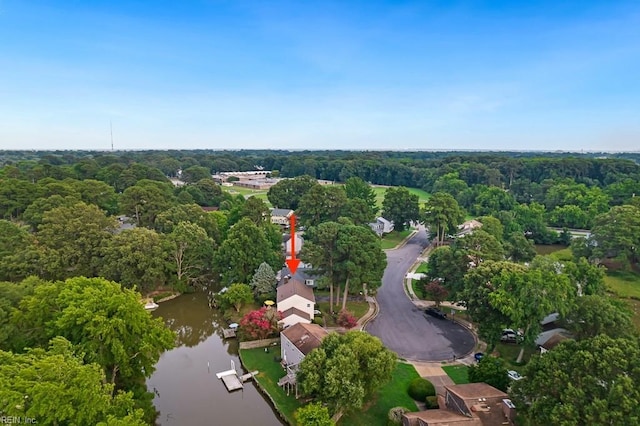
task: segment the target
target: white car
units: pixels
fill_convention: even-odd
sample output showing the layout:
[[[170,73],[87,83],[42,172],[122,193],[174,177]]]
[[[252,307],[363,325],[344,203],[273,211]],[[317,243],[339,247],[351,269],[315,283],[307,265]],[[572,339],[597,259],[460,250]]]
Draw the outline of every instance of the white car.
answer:
[[[522,377],[517,371],[513,370],[508,370],[508,377],[512,380],[518,381],[519,380],[523,379],[523,375]]]

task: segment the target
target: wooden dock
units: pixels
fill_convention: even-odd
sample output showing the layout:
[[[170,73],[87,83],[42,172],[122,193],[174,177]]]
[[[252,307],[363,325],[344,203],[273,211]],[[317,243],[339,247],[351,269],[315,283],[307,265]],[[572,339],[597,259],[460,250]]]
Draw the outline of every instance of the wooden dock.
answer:
[[[229,338],[233,338],[236,337],[236,333],[235,329],[231,328],[227,329],[223,329],[223,335],[225,339]]]
[[[243,383],[249,380],[258,374],[258,371],[254,371],[240,376],[236,370],[233,360],[231,362],[232,369],[221,372],[216,374],[217,378],[222,380],[226,388],[230,392],[243,388]]]

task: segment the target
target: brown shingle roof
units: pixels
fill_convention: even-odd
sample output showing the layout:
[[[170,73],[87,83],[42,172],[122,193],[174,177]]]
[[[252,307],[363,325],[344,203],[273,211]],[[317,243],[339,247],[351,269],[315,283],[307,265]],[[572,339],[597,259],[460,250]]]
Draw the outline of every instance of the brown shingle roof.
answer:
[[[305,355],[306,355],[312,350],[320,346],[323,338],[328,334],[326,330],[316,324],[298,323],[285,329],[282,333],[285,336]]]
[[[277,288],[277,304],[284,300],[296,294],[314,303],[315,303],[315,297],[312,288],[295,279],[290,279],[287,283],[282,285]]]
[[[294,307],[292,307],[282,312],[282,317],[283,319],[289,316],[294,314],[297,315],[302,318],[306,319],[311,320],[311,316],[308,313]]]
[[[567,336],[560,333],[556,333],[558,334],[555,334],[550,338],[543,344],[541,346],[546,349],[549,350],[553,349],[556,346],[563,341],[569,339]]]
[[[481,398],[508,398],[507,394],[485,383],[470,383],[468,384],[464,384],[445,386],[447,390],[465,400]]]
[[[440,409],[432,409],[424,411],[407,413],[403,415],[409,420],[409,424],[417,426],[425,423],[429,425],[445,424],[445,425],[461,423],[464,422],[467,426],[480,425],[480,420],[462,415],[448,410]],[[418,419],[423,421],[419,423]]]

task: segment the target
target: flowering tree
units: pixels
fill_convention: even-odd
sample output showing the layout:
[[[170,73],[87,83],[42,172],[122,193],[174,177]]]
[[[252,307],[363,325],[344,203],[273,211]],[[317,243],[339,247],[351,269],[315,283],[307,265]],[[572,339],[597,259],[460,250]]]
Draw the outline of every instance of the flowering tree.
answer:
[[[347,329],[350,329],[356,326],[357,322],[357,318],[350,312],[344,309],[340,311],[340,312],[337,319],[337,323],[338,325]]]
[[[282,313],[272,308],[264,307],[263,308],[249,312],[244,316],[240,322],[240,330],[243,335],[252,339],[253,340],[264,339],[277,334],[279,330],[278,321],[282,319]]]
[[[448,295],[448,290],[437,280],[433,280],[424,286],[424,290],[427,296],[431,298],[435,303],[439,307],[442,301],[446,299]]]

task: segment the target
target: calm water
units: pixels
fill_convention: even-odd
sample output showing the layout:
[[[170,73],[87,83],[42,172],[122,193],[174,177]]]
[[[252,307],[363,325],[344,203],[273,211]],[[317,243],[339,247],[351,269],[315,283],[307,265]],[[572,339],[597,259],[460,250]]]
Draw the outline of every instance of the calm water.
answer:
[[[157,423],[161,425],[218,426],[270,425],[277,426],[283,425],[269,404],[251,381],[244,384],[244,389],[229,393],[215,374],[230,369],[230,360],[234,361],[237,369],[242,369],[238,355],[237,339],[222,340],[222,328],[225,323],[218,311],[209,309],[206,296],[202,293],[194,293],[162,303],[152,315],[164,318],[165,322],[179,336],[176,348],[163,354],[156,366],[156,371],[147,381],[148,390],[157,393],[153,403],[160,412]]]

